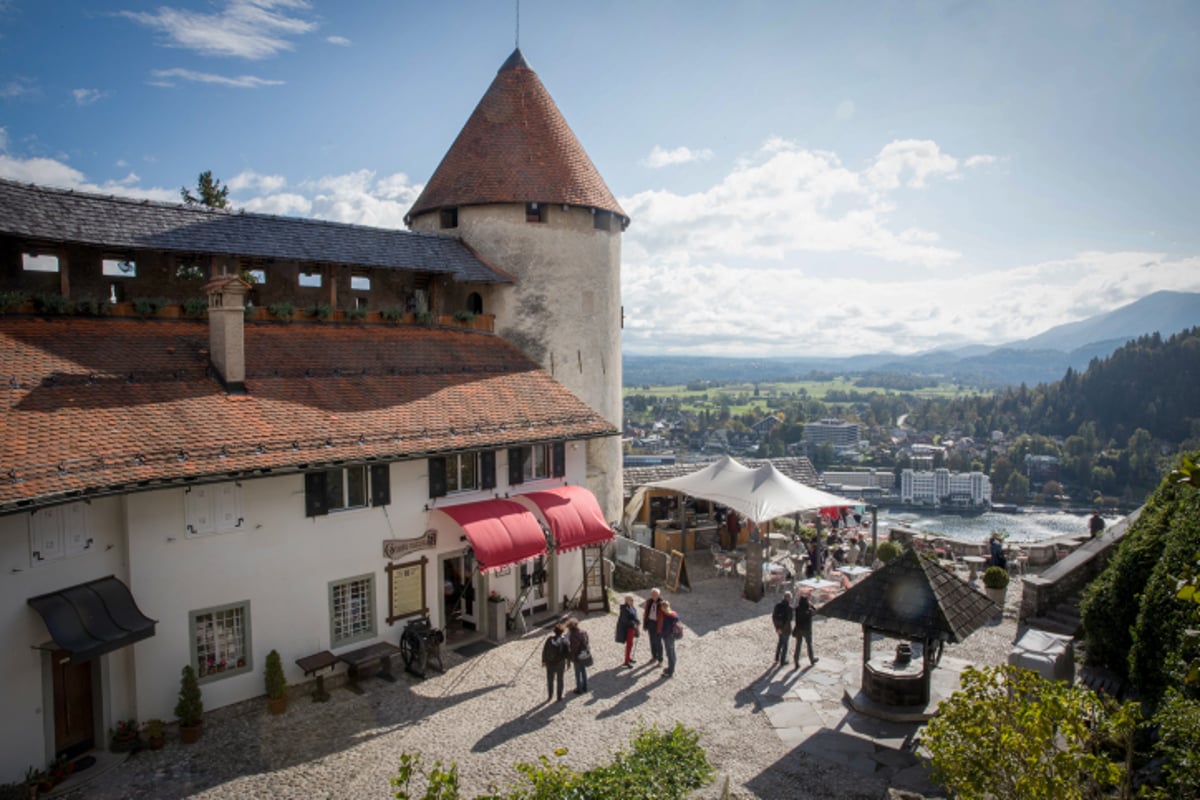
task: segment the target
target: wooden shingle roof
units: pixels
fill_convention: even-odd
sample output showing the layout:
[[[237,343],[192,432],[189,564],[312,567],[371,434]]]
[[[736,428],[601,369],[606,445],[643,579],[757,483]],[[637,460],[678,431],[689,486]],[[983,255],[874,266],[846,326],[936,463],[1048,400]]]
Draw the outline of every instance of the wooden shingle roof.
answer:
[[[511,277],[487,264],[458,239],[445,236],[308,219],[205,208],[93,194],[0,180],[0,233],[35,241],[75,243],[116,250],[156,250],[179,253],[235,256],[431,272],[452,275],[456,280],[486,283],[511,283]]]
[[[433,454],[616,435],[619,431],[525,356],[517,347],[498,337],[466,330],[360,324],[247,322],[245,326],[246,395],[228,395],[210,366],[208,329],[205,321],[5,317],[0,318],[0,513],[79,497],[149,488],[164,483],[297,470],[325,464],[420,458]]]
[[[530,68],[518,49],[507,59],[414,204],[407,218],[444,208],[484,204],[533,202],[587,207],[618,214],[624,227],[629,221],[535,72]]]
[[[819,613],[824,616],[855,622],[886,634],[914,640],[935,639],[953,643],[962,641],[994,616],[997,609],[991,600],[932,559],[918,555],[913,549],[906,549],[903,554],[821,607]]]

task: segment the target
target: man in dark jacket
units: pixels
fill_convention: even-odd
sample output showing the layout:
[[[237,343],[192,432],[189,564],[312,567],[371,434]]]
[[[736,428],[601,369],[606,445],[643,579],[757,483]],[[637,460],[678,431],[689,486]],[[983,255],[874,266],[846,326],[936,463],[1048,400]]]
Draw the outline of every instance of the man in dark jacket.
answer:
[[[548,697],[547,702],[555,698],[555,684],[557,684],[557,700],[562,702],[565,667],[567,660],[569,645],[564,633],[564,627],[562,623],[554,625],[553,633],[545,640],[542,653],[542,663],[546,670]]]
[[[659,611],[661,600],[660,589],[654,588],[643,605],[642,622],[643,629],[649,634],[651,657],[659,666],[663,663],[664,650],[662,641],[661,618]]]
[[[773,623],[778,637],[774,660],[781,666],[786,664],[790,636],[792,627],[793,611],[791,603],[792,599],[792,592],[785,592],[781,601],[775,605],[772,614]]]
[[[813,654],[812,627],[812,620],[815,613],[807,595],[799,595],[795,612],[795,623],[794,634],[796,641],[794,656],[794,668],[799,669],[800,652],[802,642],[807,642],[807,648],[810,664],[815,664],[819,659]]]

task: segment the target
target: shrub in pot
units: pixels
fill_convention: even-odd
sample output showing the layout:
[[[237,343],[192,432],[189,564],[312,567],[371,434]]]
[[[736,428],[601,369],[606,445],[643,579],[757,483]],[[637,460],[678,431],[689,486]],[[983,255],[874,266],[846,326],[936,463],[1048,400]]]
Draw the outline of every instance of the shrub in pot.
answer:
[[[203,706],[201,696],[201,692],[195,672],[190,664],[182,669],[179,698],[175,708],[175,715],[179,721],[181,741],[185,743],[193,743],[199,739],[202,733],[203,715]]]
[[[1009,581],[1009,574],[1004,568],[997,566],[990,566],[983,574],[983,581],[988,597],[1003,608],[1006,592]]]
[[[276,650],[272,649],[266,658],[264,677],[266,690],[268,698],[268,707],[271,714],[280,714],[286,711],[287,703],[286,682],[279,654]]]
[[[120,720],[116,723],[116,727],[110,733],[110,751],[116,753],[129,752],[139,748],[140,743],[138,726],[136,720]]]
[[[151,750],[157,750],[162,748],[165,743],[165,733],[166,723],[160,719],[152,719],[145,722],[144,729],[146,737],[147,745]]]
[[[883,542],[878,545],[877,558],[885,564],[893,560],[901,554],[901,549],[899,545],[889,540]]]

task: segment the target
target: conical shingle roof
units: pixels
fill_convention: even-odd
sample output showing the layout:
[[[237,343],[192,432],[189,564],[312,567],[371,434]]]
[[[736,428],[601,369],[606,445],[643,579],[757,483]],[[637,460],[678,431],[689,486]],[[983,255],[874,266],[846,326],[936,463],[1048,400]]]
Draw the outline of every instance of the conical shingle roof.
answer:
[[[623,226],[629,221],[535,72],[528,66],[518,48],[507,59],[408,214],[408,218],[438,209],[481,204],[534,202],[588,207],[609,211],[621,217]]]
[[[961,641],[992,618],[996,612],[996,606],[991,600],[932,559],[920,556],[909,548],[902,555],[821,607],[818,612],[823,616],[859,623],[881,632],[909,639],[938,639],[952,643]]]

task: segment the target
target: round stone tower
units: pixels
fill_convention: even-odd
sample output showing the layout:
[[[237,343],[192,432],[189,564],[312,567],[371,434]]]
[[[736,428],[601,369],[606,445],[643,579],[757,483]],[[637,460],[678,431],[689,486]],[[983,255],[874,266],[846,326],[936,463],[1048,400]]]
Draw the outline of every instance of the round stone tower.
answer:
[[[406,217],[411,230],[457,235],[486,261],[514,277],[511,285],[484,288],[483,311],[495,315],[496,333],[516,344],[557,380],[620,429],[622,416],[620,236],[629,221],[546,90],[517,49],[502,67]],[[587,442],[588,485],[610,521],[620,519],[622,495],[622,457],[618,436]]]

